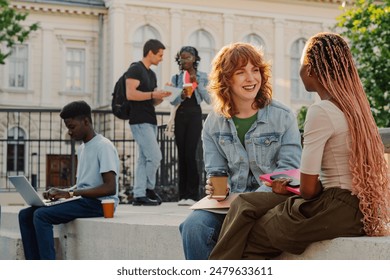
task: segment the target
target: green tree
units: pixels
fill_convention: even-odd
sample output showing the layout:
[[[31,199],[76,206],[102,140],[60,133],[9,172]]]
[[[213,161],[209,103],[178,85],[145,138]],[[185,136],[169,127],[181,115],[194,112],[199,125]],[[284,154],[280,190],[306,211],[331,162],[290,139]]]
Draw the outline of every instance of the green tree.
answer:
[[[30,32],[34,31],[38,29],[38,24],[36,23],[26,27],[21,25],[21,22],[25,21],[27,17],[28,13],[17,12],[17,11],[9,6],[9,0],[0,0],[0,46],[5,46],[5,49],[1,48],[0,51],[0,64],[4,64],[7,57],[11,54],[12,48],[16,43],[23,43],[29,36]]]
[[[299,109],[299,110],[297,114],[297,119],[298,127],[300,131],[303,131],[304,127],[304,123],[305,121],[308,108],[309,107],[303,106]]]
[[[365,0],[356,0],[353,6],[344,10],[342,15],[337,18],[338,22],[336,26],[342,28],[341,35],[349,39],[351,50],[357,64],[359,74],[368,97],[372,111],[378,127],[390,127],[390,25],[390,0],[381,1]]]

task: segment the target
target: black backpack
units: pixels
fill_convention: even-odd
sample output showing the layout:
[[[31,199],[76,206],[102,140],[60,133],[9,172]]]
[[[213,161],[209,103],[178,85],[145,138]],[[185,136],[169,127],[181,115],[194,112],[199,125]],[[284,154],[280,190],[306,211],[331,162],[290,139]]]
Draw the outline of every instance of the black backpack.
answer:
[[[130,117],[130,102],[131,101],[127,100],[126,93],[126,71],[118,80],[115,85],[114,90],[112,94],[112,100],[111,105],[113,114],[120,119],[124,120],[128,120]]]

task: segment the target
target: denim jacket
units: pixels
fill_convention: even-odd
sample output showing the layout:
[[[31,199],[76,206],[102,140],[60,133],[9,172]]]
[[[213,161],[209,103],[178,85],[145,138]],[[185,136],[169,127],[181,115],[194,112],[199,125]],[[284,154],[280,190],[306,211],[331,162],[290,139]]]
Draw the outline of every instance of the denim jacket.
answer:
[[[207,74],[204,72],[197,71],[197,75],[196,73],[198,85],[194,92],[197,102],[200,106],[200,104],[203,100],[208,104],[210,104],[211,100],[209,94],[207,90],[208,80]],[[174,87],[181,88],[183,88],[183,78],[184,72],[182,71],[181,70],[180,74],[174,75],[172,76],[171,81]],[[173,105],[177,105],[181,103],[184,99],[182,99],[180,95],[178,97],[174,99],[171,103]]]
[[[245,148],[241,143],[238,137],[236,128],[232,119],[224,117],[213,112],[209,114],[205,122],[202,133],[205,167],[207,174],[214,171],[221,170],[226,170],[229,174],[229,183],[231,192],[246,192],[256,190],[262,183],[259,177],[262,174],[291,169],[299,169],[301,153],[301,138],[297,123],[295,116],[290,109],[278,102],[274,100],[270,104],[257,112],[257,120],[251,127],[245,135]],[[266,186],[262,185],[262,189]]]

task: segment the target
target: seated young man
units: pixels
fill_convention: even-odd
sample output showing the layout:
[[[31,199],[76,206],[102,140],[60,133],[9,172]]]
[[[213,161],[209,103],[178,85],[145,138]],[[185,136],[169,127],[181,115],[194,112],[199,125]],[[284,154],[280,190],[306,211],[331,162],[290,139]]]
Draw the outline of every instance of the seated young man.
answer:
[[[51,260],[55,259],[55,253],[53,231],[53,225],[62,224],[67,223],[77,218],[102,217],[103,213],[101,202],[102,199],[111,198],[115,200],[115,207],[118,203],[118,183],[119,161],[117,150],[110,140],[95,132],[93,127],[90,107],[85,101],[76,101],[68,104],[61,110],[60,117],[63,119],[71,138],[77,141],[82,141],[77,153],[78,157],[77,177],[75,189],[66,189],[52,188],[43,193],[44,198],[52,200],[56,200],[60,198],[70,198],[74,196],[81,196],[81,198],[64,203],[46,207],[29,207],[21,210],[19,214],[19,223],[25,256],[26,260],[35,259],[46,259]]]

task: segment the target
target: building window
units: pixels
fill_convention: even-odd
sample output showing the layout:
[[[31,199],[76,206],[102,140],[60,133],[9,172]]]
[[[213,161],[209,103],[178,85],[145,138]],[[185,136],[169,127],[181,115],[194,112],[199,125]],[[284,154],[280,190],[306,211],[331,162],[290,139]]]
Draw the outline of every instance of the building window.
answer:
[[[66,53],[66,91],[75,91],[80,92],[85,91],[85,49],[75,48],[67,48]]]
[[[189,38],[189,45],[194,46],[198,51],[198,53],[201,59],[198,70],[208,73],[210,73],[209,72],[211,68],[211,63],[213,58],[215,54],[214,49],[214,41],[210,33],[202,29],[201,29],[192,33],[190,37]]]
[[[136,30],[134,35],[133,50],[133,61],[141,60],[143,57],[143,47],[146,41],[150,39],[155,39],[161,41],[161,37],[159,33],[155,28],[150,25],[143,25]],[[156,73],[157,81],[158,82],[162,80],[162,77],[161,62],[157,67],[152,65],[152,70]]]
[[[264,52],[265,54],[266,49],[264,40],[259,36],[257,34],[251,33],[244,37],[243,40],[244,42],[249,43],[253,45],[261,48]]]
[[[25,151],[26,147],[25,146],[25,133],[22,129],[18,127],[13,127],[15,128],[10,129],[8,133],[7,142],[7,172],[25,172]]]
[[[304,38],[300,38],[293,43],[291,47],[291,90],[292,94],[291,97],[291,101],[295,102],[310,101],[313,99],[313,95],[309,93],[305,90],[304,86],[300,78],[300,61],[301,57],[306,41]]]
[[[28,57],[28,49],[27,45],[16,45],[12,47],[12,52],[9,58],[9,80],[8,78],[10,88],[23,89],[27,89]]]

